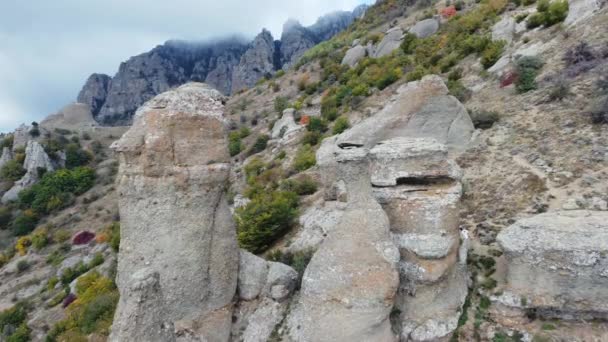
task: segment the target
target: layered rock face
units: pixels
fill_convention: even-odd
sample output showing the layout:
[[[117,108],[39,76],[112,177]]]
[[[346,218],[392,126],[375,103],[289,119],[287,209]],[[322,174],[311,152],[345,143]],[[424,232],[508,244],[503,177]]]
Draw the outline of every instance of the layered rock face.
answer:
[[[461,171],[449,155],[466,148],[473,132],[473,126],[467,112],[459,101],[448,95],[446,87],[437,76],[428,76],[417,82],[412,82],[401,87],[383,110],[339,135],[325,140],[317,153],[317,161],[321,168],[326,189],[335,190],[327,192],[325,199],[347,201],[347,206],[337,224],[323,241],[305,273],[299,307],[294,312],[291,329],[292,335],[303,340],[322,341],[321,334],[332,334],[324,330],[324,324],[336,326],[351,324],[358,327],[351,336],[338,328],[336,334],[346,334],[347,340],[386,341],[396,338],[402,341],[447,341],[456,327],[467,292],[466,269],[466,243],[460,246],[459,205],[462,192]],[[392,330],[400,336],[384,335],[384,311],[377,309],[368,321],[373,323],[373,328],[358,320],[357,313],[366,312],[354,305],[357,301],[347,296],[334,298],[329,295],[350,293],[350,286],[365,290],[365,295],[357,293],[360,298],[389,293],[381,286],[374,285],[375,291],[361,286],[338,272],[352,260],[363,268],[345,269],[344,274],[364,275],[368,259],[378,264],[375,254],[361,252],[363,244],[343,245],[359,234],[352,232],[368,222],[375,222],[370,229],[378,235],[364,238],[373,244],[393,247],[378,248],[389,261],[387,250],[395,249],[396,256],[394,260],[399,280],[398,291],[384,299],[400,314],[391,316]],[[371,189],[371,196],[365,201],[369,207],[353,220],[350,207],[352,199],[364,188]],[[322,310],[333,305],[331,312],[339,312],[337,323],[331,320],[332,315]],[[330,261],[330,265],[315,273],[315,259],[319,264]],[[356,188],[348,177],[354,173],[358,175]],[[390,240],[379,239],[385,231],[389,232]],[[344,166],[359,165],[355,173]],[[380,303],[379,296],[365,303]],[[331,262],[333,258],[341,261],[336,267]],[[347,309],[340,309],[340,303],[348,303]],[[343,224],[347,227],[344,234],[340,230]],[[362,166],[362,160],[368,161],[370,165]],[[330,305],[320,300],[329,298]],[[293,329],[296,320],[300,329]],[[325,294],[325,286],[332,290]],[[357,256],[349,255],[356,249]],[[351,285],[324,285],[326,283]],[[393,284],[386,279],[384,284]]]
[[[358,146],[370,149],[383,141],[397,137],[415,137],[435,139],[438,143],[446,145],[449,151],[460,151],[466,148],[473,132],[474,128],[468,113],[462,104],[452,96],[448,95],[448,90],[439,76],[429,75],[418,81],[408,83],[401,86],[383,109],[372,117],[368,118],[341,134],[324,140],[317,154],[317,160],[319,164],[335,164],[334,156],[339,153],[341,148],[351,146]],[[323,175],[326,184],[331,184],[336,181],[335,168],[329,167]]]
[[[380,143],[370,151],[372,162],[371,182],[374,187],[374,195],[389,216],[391,235],[400,252],[399,272],[400,276],[400,285],[395,304],[400,313],[396,329],[401,331],[401,341],[437,341],[449,338],[451,332],[456,329],[460,311],[467,294],[466,277],[466,253],[459,254],[459,203],[462,191],[460,182],[461,172],[456,164],[447,157],[447,148],[433,139],[423,138],[395,138]]]
[[[157,96],[139,109],[133,127],[111,147],[119,153],[120,169],[117,179],[122,230],[117,282],[121,296],[111,337],[112,341],[138,340],[125,320],[145,312],[149,317],[140,322],[151,326],[138,326],[139,331],[157,331],[158,335],[147,340],[166,340],[165,330],[160,328],[159,323],[175,326],[176,336],[185,341],[227,341],[230,333],[232,300],[236,290],[239,258],[234,226],[225,195],[229,174],[229,158],[221,93],[206,85],[191,83]],[[147,300],[163,304],[151,305]]]
[[[172,88],[188,82],[206,82],[224,94],[229,94],[254,86],[259,79],[294,64],[306,50],[322,41],[329,39],[346,28],[355,18],[360,17],[367,7],[359,6],[352,12],[336,12],[321,18],[313,25],[307,28],[294,21],[286,23],[281,41],[275,41],[270,33],[264,29],[250,44],[236,37],[207,43],[194,43],[179,41],[169,41],[143,54],[133,57],[121,64],[118,73],[113,77],[101,74],[94,74],[89,77],[78,96],[78,102],[88,105],[98,122],[109,125],[131,125],[133,116],[137,108],[155,96]]]
[[[341,180],[345,182],[348,196],[347,205],[344,214],[330,235],[321,245],[309,264],[303,277],[300,297],[288,320],[290,335],[295,341],[396,341],[389,319],[399,282],[397,268],[398,252],[390,237],[388,217],[373,197],[369,180],[369,161],[366,149],[345,149],[336,159]]]
[[[499,233],[496,239],[504,251],[507,262],[506,288],[502,296],[497,299],[499,303],[516,310],[523,311],[532,309],[540,316],[546,318],[574,319],[578,320],[608,319],[608,213],[582,210],[545,213],[521,220]]]

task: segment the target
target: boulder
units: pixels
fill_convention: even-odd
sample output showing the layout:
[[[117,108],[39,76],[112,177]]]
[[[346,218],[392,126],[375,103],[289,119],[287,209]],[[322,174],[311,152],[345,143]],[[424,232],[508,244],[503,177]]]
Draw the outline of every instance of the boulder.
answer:
[[[274,125],[271,134],[271,139],[277,139],[288,140],[296,133],[304,129],[305,127],[296,123],[294,118],[295,110],[292,108],[284,109],[282,117]]]
[[[256,298],[261,294],[265,284],[268,273],[268,267],[267,262],[263,259],[254,255],[251,253],[241,249],[240,254],[238,281],[238,290],[239,298],[245,300],[252,300]]]
[[[178,335],[188,334],[193,340],[228,341],[230,333],[232,301],[236,292],[239,260],[235,228],[226,198],[229,175],[229,161],[227,131],[228,123],[223,114],[223,95],[205,84],[190,83],[160,95],[143,105],[136,114],[134,124],[112,147],[117,152],[120,162],[117,184],[121,222],[121,245],[118,264],[117,283],[121,296],[129,299],[133,291],[131,276],[144,269],[157,273],[161,296],[157,301],[164,311],[162,318],[174,324]],[[122,320],[129,317],[129,311],[142,313],[142,324],[156,323],[148,329],[158,329],[158,319],[146,318],[146,308],[132,308],[146,302],[132,301],[119,305],[114,323],[117,328],[131,323]],[[124,341],[140,338],[129,330],[117,329],[114,339]],[[142,325],[136,328],[146,330],[146,326]]]
[[[389,55],[395,50],[399,48],[401,44],[401,40],[403,39],[403,30],[399,27],[395,27],[387,31],[385,35],[378,45],[375,47],[373,57],[378,58]]]
[[[239,298],[246,301],[250,301],[262,296],[270,298],[277,301],[281,301],[289,296],[294,291],[298,277],[297,272],[289,266],[278,262],[269,262],[244,250],[240,250],[240,257],[238,279],[238,290]]]
[[[341,63],[341,64],[346,65],[350,67],[354,67],[359,61],[365,57],[367,53],[366,48],[360,45],[356,45],[348,50],[345,55]]]
[[[579,319],[608,319],[608,212],[600,211],[573,210],[544,213],[520,220],[500,232],[496,240],[503,249],[507,264],[506,284],[504,294],[499,300],[503,305],[523,309],[534,309],[537,314],[544,318]],[[508,298],[516,298],[509,302]]]
[[[506,15],[492,27],[492,40],[505,40],[508,44],[512,42],[515,31],[516,25],[517,24],[514,18],[510,15]]]
[[[412,27],[409,30],[410,33],[415,34],[419,38],[425,38],[437,32],[439,28],[439,22],[433,18],[422,20],[418,22]]]
[[[389,232],[389,222],[387,216],[372,195],[369,179],[367,150],[363,148],[343,149],[337,157],[340,178],[346,183],[348,202],[344,214],[332,232],[323,242],[312,258],[304,274],[299,298],[287,319],[290,337],[295,341],[396,341],[389,319],[399,282],[397,269],[398,251],[392,241]]]
[[[601,6],[601,1],[597,0],[569,0],[568,3],[569,5],[568,14],[563,23],[567,26],[574,25],[592,16],[596,11],[600,10]]]

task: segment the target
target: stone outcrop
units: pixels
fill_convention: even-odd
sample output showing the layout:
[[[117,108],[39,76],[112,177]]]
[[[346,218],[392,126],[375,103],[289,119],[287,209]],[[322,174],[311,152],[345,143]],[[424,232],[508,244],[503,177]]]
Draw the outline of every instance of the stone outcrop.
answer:
[[[2,153],[0,157],[0,169],[7,163],[13,159],[13,154],[10,148],[8,147],[4,147],[2,151]]]
[[[24,124],[21,124],[13,133],[13,151],[17,151],[16,150],[21,148],[25,148],[28,142],[32,138],[29,133],[32,127]]]
[[[418,22],[412,27],[409,30],[409,32],[415,35],[419,38],[425,38],[437,32],[439,28],[439,24],[438,20],[433,18],[428,18],[430,19],[425,19]]]
[[[17,200],[19,192],[29,187],[35,183],[40,179],[40,172],[44,170],[49,172],[54,171],[55,168],[51,160],[40,143],[31,139],[27,144],[25,151],[26,156],[24,162],[23,167],[26,171],[25,175],[13,185],[13,187],[4,194],[2,198],[2,203],[7,203],[11,201]]]
[[[296,133],[304,129],[306,127],[296,123],[294,118],[295,110],[292,108],[284,109],[282,117],[274,125],[271,134],[272,139],[278,139],[287,140],[291,137]]]
[[[403,85],[397,89],[396,93],[381,111],[359,123],[350,129],[339,135],[325,139],[317,153],[317,160],[319,164],[328,163],[334,163],[334,156],[339,153],[340,148],[351,146],[361,146],[371,149],[380,142],[397,137],[409,137],[432,138],[438,142],[447,146],[449,151],[460,151],[465,149],[471,138],[474,128],[468,113],[462,104],[455,98],[448,94],[448,90],[439,76],[429,75],[418,81],[411,82]],[[335,174],[334,168],[328,168],[327,172],[323,175],[326,180],[325,184],[334,184]]]
[[[460,182],[461,172],[456,164],[448,159],[446,147],[433,139],[415,138],[394,138],[377,144],[370,152],[371,162],[371,183],[374,187],[374,195],[389,217],[392,238],[399,250],[401,258],[399,263],[400,285],[395,305],[400,314],[396,328],[400,332],[402,341],[437,341],[449,339],[450,335],[456,328],[461,309],[467,294],[466,271],[466,252],[460,256],[459,205],[462,189]]]
[[[145,269],[146,274],[158,274],[159,289],[146,298],[162,303],[163,315],[158,317],[175,326],[176,335],[182,340],[227,341],[230,333],[232,306],[237,284],[239,258],[235,229],[225,195],[229,174],[229,158],[226,133],[227,122],[223,116],[223,95],[205,84],[190,83],[156,97],[137,110],[134,124],[128,132],[111,146],[119,154],[120,168],[117,180],[121,221],[121,244],[119,256],[117,284],[122,297],[127,299],[119,303],[114,328],[129,324],[121,320],[143,311],[148,304],[145,300],[129,300],[141,295],[131,293],[140,281],[136,276]],[[114,329],[113,341],[135,340],[136,336],[129,335],[129,330]],[[159,329],[157,318],[141,320],[152,327],[141,326],[137,329]],[[148,284],[145,289],[156,287]],[[164,340],[160,337],[151,340]]]
[[[364,47],[360,45],[356,45],[348,50],[345,55],[341,63],[341,64],[346,65],[350,67],[354,67],[357,63],[367,55],[367,49]]]
[[[235,68],[232,75],[232,87],[231,92],[235,93],[243,89],[249,88],[255,85],[258,80],[273,73],[275,69],[275,42],[270,32],[264,29],[253,41],[241,58],[239,63]]]
[[[513,17],[509,15],[506,15],[492,27],[492,40],[505,40],[508,44],[512,42],[516,27],[517,23]]]
[[[385,36],[383,38],[374,49],[373,58],[379,58],[391,54],[392,52],[400,47],[404,34],[403,30],[399,27],[394,27],[386,32]]]
[[[77,98],[77,102],[88,105],[93,115],[97,115],[101,109],[107,97],[112,79],[109,75],[93,73],[86,81]]]
[[[572,0],[568,1],[569,6],[568,14],[565,20],[564,19],[564,24],[568,26],[576,24],[584,20],[589,18],[602,7],[601,5],[601,1],[597,0]]]
[[[502,295],[497,299],[498,303],[521,311],[534,310],[538,316],[546,318],[577,319],[608,319],[608,213],[599,211],[572,210],[544,213],[518,221],[498,234],[497,241],[502,248],[507,262],[506,284]]]
[[[385,213],[373,197],[369,176],[369,162],[366,149],[362,148],[345,149],[336,157],[339,176],[346,184],[348,200],[344,214],[332,232],[323,242],[311,260],[304,274],[299,298],[288,318],[289,332],[292,340],[299,341],[396,341],[389,319],[399,282],[397,268],[398,252],[389,235],[389,221]]]

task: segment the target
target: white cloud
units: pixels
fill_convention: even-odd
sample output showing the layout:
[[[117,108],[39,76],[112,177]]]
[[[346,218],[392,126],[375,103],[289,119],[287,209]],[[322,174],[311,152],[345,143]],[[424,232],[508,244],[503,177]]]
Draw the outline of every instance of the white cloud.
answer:
[[[0,131],[11,130],[20,123],[42,118],[74,100],[80,88],[90,73],[99,72],[113,75],[121,62],[134,55],[144,52],[169,39],[203,40],[237,33],[252,37],[264,28],[269,29],[278,39],[283,23],[290,17],[298,19],[305,25],[312,24],[319,16],[334,10],[348,10],[363,2],[371,3],[371,0],[315,0],[301,1],[267,0],[250,1],[236,0],[176,0],[168,1],[146,0],[28,0],[2,4],[0,12],[0,111]]]

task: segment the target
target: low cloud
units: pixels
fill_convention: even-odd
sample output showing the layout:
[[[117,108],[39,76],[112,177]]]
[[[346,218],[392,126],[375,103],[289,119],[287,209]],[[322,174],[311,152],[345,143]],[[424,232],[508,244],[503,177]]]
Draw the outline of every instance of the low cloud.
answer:
[[[296,18],[306,25],[312,24],[319,16],[335,10],[349,10],[363,2],[370,4],[371,0],[322,0],[300,1],[268,0],[251,1],[233,0],[184,0],[162,1],[136,0],[57,0],[53,1],[18,1],[3,5],[0,14],[0,108],[0,131],[4,132],[12,130],[21,123],[41,119],[65,105],[74,101],[80,88],[90,73],[99,72],[113,75],[121,62],[132,56],[146,51],[170,39],[203,40],[235,34],[252,37],[263,28],[269,29],[275,37],[279,37],[283,23],[289,18]]]

